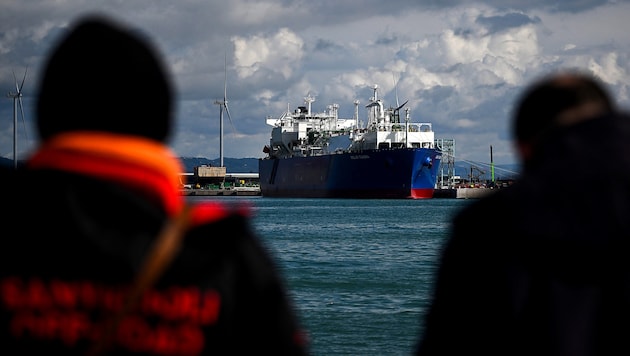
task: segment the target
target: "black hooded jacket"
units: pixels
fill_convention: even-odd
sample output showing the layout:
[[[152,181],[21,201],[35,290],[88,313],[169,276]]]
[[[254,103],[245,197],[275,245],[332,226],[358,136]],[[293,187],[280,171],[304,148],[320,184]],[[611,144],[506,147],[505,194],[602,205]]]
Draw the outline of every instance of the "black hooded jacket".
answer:
[[[84,355],[102,336],[104,326],[118,310],[150,246],[168,218],[174,216],[186,203],[177,186],[177,161],[158,143],[132,136],[89,132],[75,132],[48,140],[21,169],[6,168],[0,174],[4,232],[0,260],[0,343],[3,355]],[[192,205],[190,226],[183,240],[183,245],[166,271],[122,320],[112,342],[111,350],[113,354],[182,355],[268,354],[273,355],[306,355],[306,341],[281,276],[270,254],[252,229],[248,207],[229,206],[218,202]]]
[[[630,117],[624,114],[603,117],[556,129],[561,131],[550,134],[535,164],[525,170],[516,184],[498,191],[465,207],[453,221],[451,237],[445,242],[430,307],[423,322],[423,329],[416,355],[447,355],[468,354],[491,355],[621,355],[630,354],[627,336],[630,332],[630,215]]]

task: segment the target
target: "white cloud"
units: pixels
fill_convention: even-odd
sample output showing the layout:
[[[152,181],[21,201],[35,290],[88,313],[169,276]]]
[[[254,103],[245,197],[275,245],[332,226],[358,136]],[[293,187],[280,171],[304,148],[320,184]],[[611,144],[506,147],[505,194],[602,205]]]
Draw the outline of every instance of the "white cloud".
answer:
[[[271,36],[256,35],[245,38],[236,36],[232,39],[235,49],[235,63],[239,78],[245,78],[251,76],[256,72],[262,69],[281,74],[286,79],[290,78],[294,71],[299,65],[301,60],[304,55],[303,48],[304,44],[301,38],[296,34],[287,28],[282,28]]]
[[[395,6],[372,0],[320,2],[262,0],[154,2],[105,0],[94,5],[87,1],[71,0],[53,2],[6,0],[0,6],[0,88],[14,89],[13,70],[18,74],[28,67],[24,98],[27,136],[20,132],[19,151],[23,155],[35,145],[34,114],[35,84],[47,51],[63,26],[85,10],[104,9],[143,30],[155,39],[170,65],[178,91],[178,122],[171,146],[183,156],[219,157],[219,108],[213,102],[223,96],[225,62],[227,56],[229,106],[236,134],[226,120],[224,149],[226,157],[263,157],[262,148],[268,142],[270,129],[263,119],[299,105],[310,91],[318,96],[313,107],[322,108],[331,103],[340,104],[340,116],[352,117],[355,99],[365,104],[372,94],[371,86],[377,83],[387,104],[407,100],[413,119],[433,123],[437,138],[454,138],[461,160],[487,161],[489,144],[493,144],[495,162],[514,162],[509,132],[509,117],[514,98],[531,79],[554,68],[572,66],[589,69],[608,83],[620,104],[630,107],[630,41],[629,2],[563,2],[552,12],[544,2],[512,1],[508,10],[503,3],[490,0],[439,7],[426,7],[418,2],[397,2]],[[12,102],[6,98],[0,105],[0,155],[12,158]]]
[[[609,53],[603,56],[598,60],[594,58],[589,58],[587,67],[596,75],[598,76],[606,82],[612,84],[626,84],[630,83],[628,79],[627,67],[625,68],[621,67],[618,62],[618,54],[614,53]]]

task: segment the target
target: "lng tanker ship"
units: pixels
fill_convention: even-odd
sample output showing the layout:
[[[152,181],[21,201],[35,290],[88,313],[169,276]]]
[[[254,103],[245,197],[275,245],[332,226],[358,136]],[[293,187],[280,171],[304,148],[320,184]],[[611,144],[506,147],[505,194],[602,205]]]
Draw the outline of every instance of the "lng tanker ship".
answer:
[[[405,115],[401,117],[400,112],[407,102],[394,108],[386,108],[378,95],[378,85],[373,88],[373,96],[365,107],[367,112],[367,122],[364,127],[359,121],[359,102],[355,101],[355,117],[348,119],[338,118],[338,104],[329,105],[323,113],[311,113],[311,105],[315,98],[308,95],[305,99],[305,106],[300,106],[292,112],[288,110],[279,117],[268,117],[265,122],[272,127],[270,142],[263,149],[267,156],[259,160],[260,189],[263,197],[346,198],[375,198],[415,199],[432,198],[442,153],[435,145],[432,124],[410,122],[409,109],[405,109]]]

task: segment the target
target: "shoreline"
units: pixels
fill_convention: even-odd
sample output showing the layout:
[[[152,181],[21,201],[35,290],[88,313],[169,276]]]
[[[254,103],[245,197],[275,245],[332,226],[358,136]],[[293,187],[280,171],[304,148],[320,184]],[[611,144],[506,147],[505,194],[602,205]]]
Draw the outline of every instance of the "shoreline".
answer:
[[[237,188],[225,189],[184,189],[180,190],[180,193],[185,196],[262,196],[260,188],[252,187],[235,187]],[[451,189],[435,189],[433,197],[430,199],[440,199],[444,198],[451,199],[475,199],[480,198],[494,191],[494,189],[484,188],[455,188]]]

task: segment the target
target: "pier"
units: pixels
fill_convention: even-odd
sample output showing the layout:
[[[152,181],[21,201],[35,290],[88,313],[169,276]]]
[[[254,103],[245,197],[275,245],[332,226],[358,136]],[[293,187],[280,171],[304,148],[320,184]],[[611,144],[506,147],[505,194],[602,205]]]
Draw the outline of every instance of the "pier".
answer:
[[[259,187],[234,187],[227,189],[182,189],[180,194],[187,196],[260,196],[261,192]]]
[[[450,189],[435,189],[434,192],[433,198],[445,198],[468,199],[474,199],[483,197],[489,194],[495,190],[490,188],[452,188]]]

